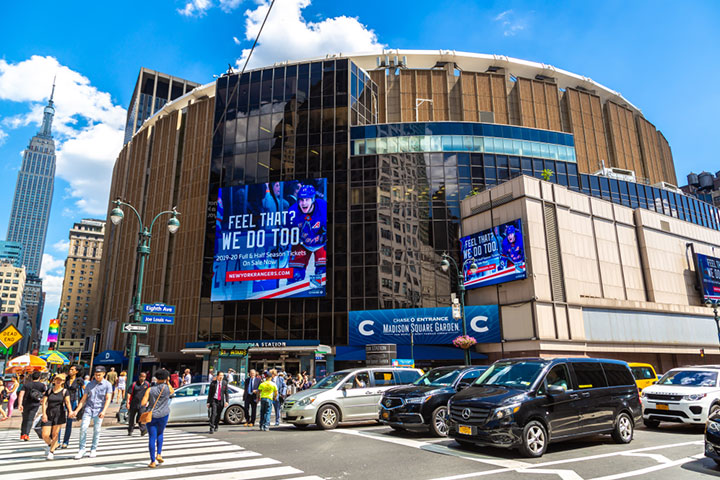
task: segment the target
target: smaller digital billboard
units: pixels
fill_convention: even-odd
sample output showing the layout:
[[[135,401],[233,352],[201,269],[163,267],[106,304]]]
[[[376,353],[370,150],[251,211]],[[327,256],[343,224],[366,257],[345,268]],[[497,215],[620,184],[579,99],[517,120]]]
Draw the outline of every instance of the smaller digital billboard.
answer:
[[[59,329],[60,321],[59,319],[50,319],[48,329],[47,339],[46,343],[50,343],[57,342],[58,340]]]
[[[709,256],[702,254],[696,253],[696,269],[700,286],[702,290],[704,300],[720,300],[720,258]]]
[[[320,297],[326,295],[327,237],[327,179],[307,179],[281,182],[275,182],[220,188],[216,208],[215,242],[211,301],[243,300],[300,297]]]
[[[527,276],[522,225],[521,218],[471,235],[461,238],[461,252],[463,264],[464,285],[466,289],[482,287],[526,278]]]

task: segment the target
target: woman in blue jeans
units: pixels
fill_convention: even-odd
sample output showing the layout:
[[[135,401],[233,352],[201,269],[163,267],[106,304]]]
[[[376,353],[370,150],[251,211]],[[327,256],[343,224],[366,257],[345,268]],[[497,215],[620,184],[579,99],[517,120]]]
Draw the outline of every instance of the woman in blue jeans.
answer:
[[[152,409],[152,420],[146,425],[149,437],[149,442],[150,464],[147,466],[154,469],[158,463],[164,463],[162,456],[163,434],[167,424],[170,411],[170,397],[174,392],[174,390],[168,381],[170,375],[167,370],[162,369],[155,373],[157,383],[147,390],[141,402],[142,406]]]

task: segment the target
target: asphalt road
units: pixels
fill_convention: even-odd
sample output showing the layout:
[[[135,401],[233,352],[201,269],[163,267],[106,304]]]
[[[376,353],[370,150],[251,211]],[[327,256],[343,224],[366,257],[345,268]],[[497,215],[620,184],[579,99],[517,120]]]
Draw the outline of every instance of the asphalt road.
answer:
[[[375,423],[343,426],[333,431],[323,431],[312,427],[301,431],[290,425],[273,426],[269,432],[260,432],[257,428],[221,426],[220,431],[212,436],[277,459],[306,473],[328,479],[408,479],[449,480],[469,478],[517,479],[610,480],[625,478],[644,478],[676,480],[720,477],[720,470],[713,461],[703,456],[703,428],[678,425],[664,425],[657,430],[638,429],[630,445],[617,445],[607,436],[596,436],[552,445],[541,459],[525,459],[513,450],[479,447],[469,450],[460,449],[453,440],[437,439],[421,433],[397,432]],[[178,428],[205,435],[206,427],[186,425]]]

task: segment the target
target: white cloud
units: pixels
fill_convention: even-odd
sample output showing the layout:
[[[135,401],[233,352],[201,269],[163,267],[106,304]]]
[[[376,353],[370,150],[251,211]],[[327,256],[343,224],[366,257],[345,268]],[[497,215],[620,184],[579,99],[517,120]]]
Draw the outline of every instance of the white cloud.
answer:
[[[240,45],[241,43],[241,41],[235,36],[233,36],[233,40],[236,45]]]
[[[7,134],[4,130],[0,129],[0,145],[4,144],[7,136]]]
[[[208,9],[213,5],[209,0],[192,0],[187,2],[183,9],[178,9],[179,13],[184,16],[201,16],[205,14]]]
[[[269,65],[278,61],[293,60],[335,53],[351,53],[381,51],[385,46],[379,43],[375,32],[364,25],[356,18],[344,16],[328,18],[318,22],[312,22],[305,19],[301,11],[311,4],[311,0],[276,0],[248,66],[250,67]],[[254,10],[246,10],[245,39],[251,42],[255,39],[269,7],[268,0],[256,0],[257,6]],[[241,68],[251,49],[244,49],[241,58],[236,62]]]
[[[61,64],[53,57],[33,56],[27,60],[12,64],[0,58],[0,100],[30,103],[26,113],[3,119],[2,124],[11,129],[32,124],[40,125],[42,121],[42,112],[50,92],[52,75],[56,75],[55,105],[56,111],[53,127],[54,135],[56,139],[57,175],[70,183],[69,195],[75,199],[74,207],[86,213],[100,215],[106,212],[106,208],[113,163],[122,146],[126,110],[114,104],[110,95],[92,86],[89,79],[81,74]]]
[[[64,260],[58,259],[47,253],[43,253],[42,262],[41,272],[40,276],[45,277],[48,273],[55,272],[60,269],[64,267]]]
[[[493,18],[494,21],[500,23],[502,27],[504,36],[513,36],[526,28],[526,21],[523,19],[518,17],[512,9],[510,10],[506,10],[500,13]]]
[[[219,0],[220,6],[220,7],[225,13],[229,13],[235,10],[240,4],[242,0]]]
[[[59,240],[59,241],[53,244],[53,249],[61,253],[63,253],[67,254],[69,249],[70,243],[68,240]]]

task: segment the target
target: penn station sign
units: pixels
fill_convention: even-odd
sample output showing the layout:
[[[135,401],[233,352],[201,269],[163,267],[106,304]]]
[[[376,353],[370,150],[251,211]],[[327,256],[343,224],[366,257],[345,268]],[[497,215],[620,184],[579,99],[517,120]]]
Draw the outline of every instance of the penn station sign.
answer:
[[[438,345],[451,344],[456,337],[463,334],[462,320],[453,319],[451,307],[429,308],[353,311],[349,312],[349,345],[385,344],[415,344]],[[465,306],[465,319],[467,323],[467,334],[475,338],[478,343],[493,343],[500,342],[499,314],[497,305]]]

